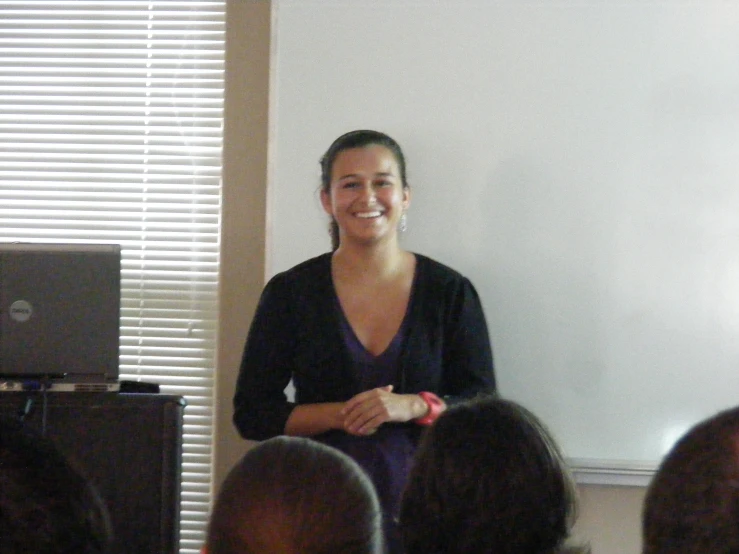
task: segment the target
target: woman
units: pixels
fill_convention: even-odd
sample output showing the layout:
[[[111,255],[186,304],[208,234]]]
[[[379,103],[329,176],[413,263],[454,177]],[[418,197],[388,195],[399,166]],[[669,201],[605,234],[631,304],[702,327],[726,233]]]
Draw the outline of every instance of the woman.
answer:
[[[322,554],[380,554],[384,553],[380,506],[373,487],[364,473],[353,460],[335,449],[304,438],[294,437],[275,437],[254,447],[231,469],[220,490],[211,514],[204,554],[265,554],[269,553]]]
[[[400,248],[398,233],[410,203],[404,156],[398,144],[391,137],[377,131],[357,130],[338,137],[322,158],[321,202],[331,221],[333,252],[320,255],[272,278],[263,291],[246,343],[234,400],[234,422],[243,438],[261,440],[280,434],[308,436],[337,448],[354,458],[367,472],[377,488],[389,527],[397,515],[399,499],[422,427],[431,421],[451,403],[495,390],[491,349],[486,322],[478,296],[469,280],[440,263]],[[288,401],[283,390],[292,378],[295,388],[295,402]],[[389,528],[391,549],[395,537]]]
[[[407,554],[441,553],[446,554],[583,554],[589,551],[587,547],[565,546],[576,516],[576,494],[573,481],[556,444],[545,427],[531,412],[513,402],[491,397],[460,404],[445,412],[423,438],[403,496],[400,517],[401,533]]]

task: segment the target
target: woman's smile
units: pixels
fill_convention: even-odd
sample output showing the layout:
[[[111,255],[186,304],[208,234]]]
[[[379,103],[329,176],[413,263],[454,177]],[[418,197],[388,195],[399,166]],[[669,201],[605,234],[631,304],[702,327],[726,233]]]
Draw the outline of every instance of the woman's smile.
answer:
[[[365,147],[349,149],[340,153],[334,163],[330,191],[322,193],[322,201],[324,208],[334,219],[338,225],[343,239],[367,243],[396,237],[398,220],[409,204],[409,192],[403,185],[397,161],[391,151],[380,145],[373,145]]]

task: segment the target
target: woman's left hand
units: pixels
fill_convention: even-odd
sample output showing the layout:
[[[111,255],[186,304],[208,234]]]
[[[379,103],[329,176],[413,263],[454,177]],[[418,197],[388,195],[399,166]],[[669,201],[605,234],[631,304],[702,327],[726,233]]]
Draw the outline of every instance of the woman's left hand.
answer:
[[[423,416],[427,410],[427,404],[416,394],[396,394],[392,392],[394,386],[388,385],[363,392],[356,395],[346,402],[342,411],[344,418],[344,430],[348,433],[355,435],[367,435],[373,433],[384,423],[392,421],[403,422]]]

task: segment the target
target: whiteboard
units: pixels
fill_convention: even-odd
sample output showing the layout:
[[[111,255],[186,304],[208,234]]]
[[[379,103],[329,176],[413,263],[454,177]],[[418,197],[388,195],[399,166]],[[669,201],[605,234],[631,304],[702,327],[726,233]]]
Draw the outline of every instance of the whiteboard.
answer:
[[[591,1],[503,2],[379,0],[278,0],[273,3],[271,170],[268,191],[268,270],[271,275],[328,249],[327,219],[318,200],[319,158],[336,136],[354,128],[375,128],[392,134],[404,147],[413,196],[403,246],[447,263],[469,277],[479,290],[488,321],[501,394],[525,404],[549,425],[569,458],[584,466],[620,468],[653,467],[686,428],[714,411],[739,403],[739,1]]]

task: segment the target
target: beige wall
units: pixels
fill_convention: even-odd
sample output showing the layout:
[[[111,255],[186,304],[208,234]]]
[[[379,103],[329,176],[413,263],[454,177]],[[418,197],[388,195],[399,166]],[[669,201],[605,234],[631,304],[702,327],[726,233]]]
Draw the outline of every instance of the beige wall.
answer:
[[[237,434],[231,422],[231,401],[244,340],[261,291],[264,286],[269,96],[269,79],[271,3],[266,0],[227,0],[227,27],[225,114],[223,165],[223,193],[221,245],[220,312],[216,389],[215,455],[215,485],[220,484],[228,470],[244,451],[246,444]]]
[[[219,329],[215,447],[215,489],[220,484],[229,468],[248,447],[238,436],[231,423],[231,400],[244,339],[264,282],[266,253],[266,213],[268,170],[271,6],[269,0],[227,0],[226,94],[224,140],[222,247],[220,297],[221,321]],[[639,520],[644,491],[642,487],[602,486],[580,486],[581,504],[580,519],[575,530],[578,538],[591,544],[594,554],[638,554],[640,547]]]
[[[580,516],[575,528],[575,536],[584,542],[590,542],[593,554],[638,554],[641,548],[640,525],[641,509],[646,489],[642,487],[582,485],[579,487],[580,499]]]

